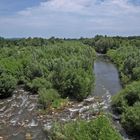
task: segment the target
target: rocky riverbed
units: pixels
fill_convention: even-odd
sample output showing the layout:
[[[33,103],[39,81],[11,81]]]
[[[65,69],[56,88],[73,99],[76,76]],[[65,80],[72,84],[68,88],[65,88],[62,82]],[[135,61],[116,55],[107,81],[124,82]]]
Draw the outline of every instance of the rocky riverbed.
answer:
[[[79,118],[89,120],[96,117],[98,115],[99,115],[102,110],[103,109],[107,109],[108,107],[108,102],[110,102],[110,99],[111,95],[107,94],[104,95],[107,97],[98,98],[100,97],[90,97],[81,102],[70,101],[67,106],[60,110],[51,109],[53,110],[46,112],[48,113],[39,113],[39,109],[38,107],[37,100],[38,96],[36,95],[32,95],[28,92],[24,91],[23,88],[18,88],[15,92],[13,96],[7,99],[1,100],[0,105],[0,136],[4,138],[4,140],[19,140],[24,140],[27,133],[31,133],[32,139],[36,140],[40,139],[43,140],[47,139],[45,134],[44,133],[43,129],[50,129],[53,122],[55,121],[59,121],[66,122],[72,120],[76,120],[76,118]],[[106,100],[102,99],[106,98]]]

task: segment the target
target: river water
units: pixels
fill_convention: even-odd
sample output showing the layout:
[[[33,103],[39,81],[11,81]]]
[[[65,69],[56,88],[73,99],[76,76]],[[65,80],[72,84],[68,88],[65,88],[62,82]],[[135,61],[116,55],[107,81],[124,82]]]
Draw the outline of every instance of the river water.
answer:
[[[94,71],[96,79],[95,82],[94,96],[96,95],[97,96],[102,98],[105,103],[106,110],[104,111],[108,112],[108,111],[112,113],[113,114],[111,111],[110,102],[111,104],[111,97],[116,94],[122,89],[121,82],[119,78],[119,76],[118,71],[114,64],[105,56],[107,55],[97,54],[97,59],[94,65]],[[113,117],[116,119],[112,122],[114,123],[114,127],[119,131],[122,136],[124,140],[129,140],[129,136],[127,135],[125,131],[122,127],[119,121],[118,116],[113,115]]]
[[[95,85],[96,85],[95,88],[94,95],[100,96],[104,96],[106,94],[114,95],[122,89],[122,86],[121,86],[119,77],[118,72],[116,68],[106,57],[106,56],[98,54],[97,59],[94,65],[94,71],[96,79],[95,82],[96,82]]]
[[[93,92],[93,96],[97,96],[102,98],[104,101],[107,107],[107,110],[110,105],[111,99],[111,97],[119,92],[122,88],[121,83],[120,81],[118,72],[114,64],[113,65],[106,56],[101,54],[97,54],[97,58],[95,63],[94,64],[95,81],[95,88]]]
[[[76,102],[72,102],[69,106],[58,112],[53,112],[42,115],[38,113],[37,99],[37,95],[32,95],[31,96],[29,92],[24,91],[22,87],[17,88],[14,95],[8,99],[0,100],[0,136],[4,138],[4,140],[25,140],[25,136],[27,133],[31,134],[33,140],[47,140],[47,138],[43,130],[46,129],[50,129],[53,122],[55,121],[59,121],[66,122],[72,120],[76,120],[77,116],[79,118],[88,120],[96,117],[97,113],[98,115],[100,111],[100,106],[102,106],[104,110],[108,110],[109,106],[110,106],[111,96],[114,95],[121,90],[121,86],[118,74],[118,72],[115,66],[107,59],[102,55],[98,55],[96,61],[94,65],[94,69],[96,80],[95,91],[94,89],[93,94],[82,102],[78,103]]]

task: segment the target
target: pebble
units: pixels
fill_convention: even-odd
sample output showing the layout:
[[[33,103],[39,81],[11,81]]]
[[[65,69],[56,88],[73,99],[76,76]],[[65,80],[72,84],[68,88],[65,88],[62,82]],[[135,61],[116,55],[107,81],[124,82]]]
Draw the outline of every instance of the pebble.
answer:
[[[3,137],[0,136],[0,140],[4,140]]]
[[[27,140],[32,140],[32,137],[30,133],[26,133],[25,138]]]

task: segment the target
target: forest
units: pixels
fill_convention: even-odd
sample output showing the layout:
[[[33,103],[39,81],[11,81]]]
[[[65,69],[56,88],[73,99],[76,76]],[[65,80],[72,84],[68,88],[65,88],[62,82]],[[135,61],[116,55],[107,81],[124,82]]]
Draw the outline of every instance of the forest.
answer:
[[[117,67],[123,88],[120,92],[113,96],[111,105],[114,113],[120,115],[120,121],[122,125],[128,133],[135,137],[139,137],[140,131],[140,36],[120,37],[119,36],[113,37],[98,35],[93,38],[67,39],[61,39],[53,37],[49,39],[37,38],[6,39],[1,37],[0,41],[0,96],[1,100],[9,97],[13,95],[14,91],[18,86],[23,85],[25,90],[30,91],[31,94],[38,94],[38,102],[41,106],[43,110],[47,110],[50,107],[58,108],[68,100],[82,101],[90,95],[94,88],[96,79],[94,73],[94,63],[96,59],[96,52],[98,53],[105,54]],[[52,127],[50,137],[55,140],[118,140],[122,139],[119,133],[113,127],[109,117],[103,113],[95,119],[89,121],[79,120],[63,124],[58,122]]]

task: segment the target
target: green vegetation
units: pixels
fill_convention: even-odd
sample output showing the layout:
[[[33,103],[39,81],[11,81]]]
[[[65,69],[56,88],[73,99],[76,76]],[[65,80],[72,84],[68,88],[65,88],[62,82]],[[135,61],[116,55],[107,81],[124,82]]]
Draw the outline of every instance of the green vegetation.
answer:
[[[121,114],[121,120],[122,124],[126,130],[130,133],[134,135],[139,135],[140,133],[140,114],[139,109],[140,99],[140,67],[140,49],[138,46],[129,44],[128,46],[123,46],[119,48],[116,50],[112,50],[108,51],[108,55],[111,59],[117,66],[119,70],[121,79],[123,84],[126,86],[118,95],[113,98],[112,105],[114,111]],[[126,85],[129,84],[128,86]]]
[[[122,114],[122,119],[121,121],[125,129],[130,133],[134,135],[138,135],[136,136],[140,135],[140,102],[135,103],[131,108],[130,106],[126,112]]]
[[[121,114],[121,121],[123,125],[126,129],[127,131],[132,133],[135,134],[140,134],[140,81],[138,82],[133,82],[133,83],[129,85],[117,95],[113,97],[112,108],[113,106],[114,111],[120,114]]]
[[[112,50],[108,51],[107,55],[108,55],[111,59],[117,66],[119,70],[121,79],[122,79],[123,84],[126,84],[131,82],[132,81],[136,80],[140,80],[140,50],[139,48],[135,46],[130,46],[131,45],[127,46],[123,46],[116,50]]]
[[[129,44],[128,39],[129,38],[117,37],[113,37],[101,36],[97,35],[97,36],[94,37],[96,38],[86,39],[81,39],[83,43],[88,45],[94,47],[97,52],[99,53],[106,54],[108,50],[112,49],[116,49],[123,45],[127,45]]]
[[[59,123],[54,124],[54,125],[48,133],[50,134],[50,139],[55,140],[122,140],[122,139],[118,132],[113,128],[111,123],[110,123],[109,119],[104,116],[99,116],[99,117],[95,119],[88,122],[83,120],[81,120],[70,122],[65,124]]]
[[[44,109],[45,109],[53,103],[57,101],[58,100],[60,100],[60,96],[57,91],[53,89],[49,89],[47,90],[44,88],[45,89],[41,89],[39,92],[39,102],[43,105]]]
[[[16,86],[16,82],[17,82],[15,78],[13,76],[6,74],[5,75],[4,73],[0,75],[0,98],[8,97],[12,95],[11,94],[14,90]]]
[[[0,76],[1,81],[0,85],[1,91],[1,96],[6,97],[11,95],[17,84],[24,84],[27,89],[34,93],[39,93],[43,91],[46,93],[52,94],[52,92],[47,92],[51,89],[56,90],[60,96],[64,98],[69,97],[78,100],[82,100],[88,96],[94,84],[93,66],[95,58],[95,52],[93,48],[83,44],[78,41],[71,41],[52,38],[48,39],[32,38],[27,39],[11,40],[1,39],[0,42],[1,47],[0,50],[1,51],[0,58],[0,70],[1,78]],[[41,101],[43,97],[46,99],[47,94],[44,97],[44,94],[40,94]]]

